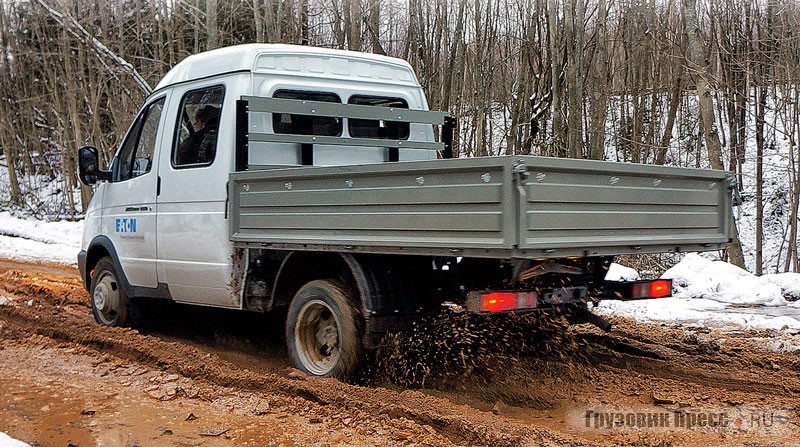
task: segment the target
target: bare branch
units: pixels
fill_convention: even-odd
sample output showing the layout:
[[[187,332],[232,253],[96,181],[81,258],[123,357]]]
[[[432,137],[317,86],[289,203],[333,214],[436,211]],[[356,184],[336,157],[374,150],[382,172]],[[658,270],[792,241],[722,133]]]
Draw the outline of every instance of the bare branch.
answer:
[[[71,33],[75,33],[99,54],[105,56],[119,66],[125,72],[132,76],[141,90],[148,96],[152,91],[152,88],[133,66],[124,59],[116,54],[100,41],[94,37],[69,14],[60,12],[46,4],[44,0],[35,0],[35,2],[48,11],[49,15],[60,24],[67,27]]]

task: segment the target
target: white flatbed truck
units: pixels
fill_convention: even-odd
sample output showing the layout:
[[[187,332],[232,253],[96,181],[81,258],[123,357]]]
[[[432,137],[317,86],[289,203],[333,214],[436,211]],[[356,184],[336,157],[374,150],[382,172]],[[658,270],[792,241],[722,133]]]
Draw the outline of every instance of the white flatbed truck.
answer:
[[[670,280],[611,283],[603,280],[614,255],[714,250],[724,247],[731,237],[731,177],[725,172],[609,162],[524,156],[452,158],[453,122],[446,113],[428,111],[427,100],[408,62],[393,58],[343,51],[283,45],[250,44],[193,55],[176,65],[159,83],[131,125],[107,171],[100,170],[97,148],[79,149],[80,179],[98,187],[86,212],[84,236],[78,263],[98,322],[109,326],[129,325],[134,304],[141,298],[161,298],[183,303],[259,312],[286,311],[286,343],[293,365],[311,375],[346,378],[355,371],[365,349],[374,348],[384,333],[449,301],[475,312],[540,312],[559,308],[598,325],[604,323],[585,310],[587,303],[604,299],[634,299],[670,296]]]

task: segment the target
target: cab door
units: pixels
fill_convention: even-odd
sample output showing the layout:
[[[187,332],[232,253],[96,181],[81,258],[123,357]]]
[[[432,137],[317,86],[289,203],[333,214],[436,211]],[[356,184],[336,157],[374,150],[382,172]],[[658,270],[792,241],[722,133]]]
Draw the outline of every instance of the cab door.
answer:
[[[229,240],[226,216],[227,193],[226,182],[233,162],[234,122],[235,102],[229,98],[225,105],[225,84],[213,79],[207,84],[179,86],[172,89],[172,104],[168,114],[170,118],[171,144],[164,144],[164,151],[160,154],[159,173],[162,182],[158,205],[158,277],[169,286],[171,297],[178,302],[233,308],[241,308],[238,290],[232,276],[232,245]]]
[[[157,170],[153,165],[157,158],[160,139],[162,135],[166,97],[161,97],[147,104],[138,115],[125,138],[112,165],[112,181],[104,187],[103,197],[104,211],[102,219],[103,233],[110,238],[116,250],[122,270],[129,283],[134,286],[155,288],[158,283],[156,272],[156,200],[158,184]]]

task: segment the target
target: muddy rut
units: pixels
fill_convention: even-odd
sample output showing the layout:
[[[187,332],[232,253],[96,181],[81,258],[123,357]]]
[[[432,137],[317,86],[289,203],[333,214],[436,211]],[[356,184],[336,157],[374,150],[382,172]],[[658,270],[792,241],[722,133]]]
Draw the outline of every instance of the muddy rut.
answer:
[[[707,445],[797,445],[800,386],[800,355],[766,350],[766,343],[782,335],[773,333],[730,334],[701,329],[662,327],[615,320],[616,330],[607,334],[585,325],[570,327],[558,343],[565,349],[549,349],[546,355],[514,355],[490,352],[458,372],[405,389],[377,371],[362,380],[363,385],[350,385],[331,379],[308,378],[290,368],[280,340],[280,316],[265,316],[173,305],[150,308],[153,317],[136,329],[104,328],[95,323],[76,270],[68,267],[0,261],[0,296],[7,297],[0,309],[0,373],[9,392],[0,401],[1,431],[24,434],[31,445],[102,445],[102,435],[125,425],[112,419],[102,420],[107,429],[99,429],[96,410],[82,408],[64,421],[55,401],[107,402],[109,414],[125,413],[135,407],[147,408],[161,416],[173,414],[173,429],[146,418],[116,431],[128,433],[121,443],[132,445],[242,445],[247,438],[255,445],[303,445],[309,442],[331,445],[421,445],[562,446],[629,445],[658,446]],[[692,411],[780,415],[780,426],[671,428],[618,427],[606,430],[591,425],[586,413],[600,409],[617,409],[620,413]],[[215,433],[194,426],[186,408],[223,423]],[[83,371],[77,383],[59,366],[69,364]],[[56,392],[57,398],[46,398],[48,386],[68,391]],[[70,427],[53,433],[51,425]],[[32,402],[29,410],[19,402]]]

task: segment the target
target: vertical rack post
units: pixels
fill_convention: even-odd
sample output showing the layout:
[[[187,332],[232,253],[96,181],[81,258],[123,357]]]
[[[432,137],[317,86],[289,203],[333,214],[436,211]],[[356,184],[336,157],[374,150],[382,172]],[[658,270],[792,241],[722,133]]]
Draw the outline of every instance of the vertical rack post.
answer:
[[[456,119],[448,115],[444,117],[444,122],[442,126],[441,136],[441,140],[444,144],[444,149],[442,153],[442,157],[446,159],[453,158],[453,139],[454,129],[456,125]]]
[[[247,170],[248,166],[249,136],[249,101],[242,99],[236,100],[236,136],[235,159],[235,170],[238,172]]]

